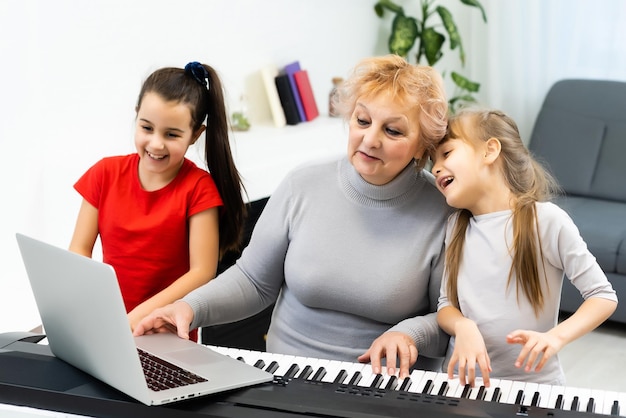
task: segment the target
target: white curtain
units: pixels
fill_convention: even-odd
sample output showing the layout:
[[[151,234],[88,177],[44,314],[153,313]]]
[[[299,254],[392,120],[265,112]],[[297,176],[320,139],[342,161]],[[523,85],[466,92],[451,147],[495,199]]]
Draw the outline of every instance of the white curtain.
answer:
[[[487,14],[488,23],[484,24],[478,13],[469,13],[470,35],[466,44],[468,59],[468,68],[471,78],[481,83],[479,98],[483,105],[504,110],[517,121],[523,138],[528,141],[537,115],[547,91],[554,82],[566,78],[608,79],[626,81],[626,1],[620,0],[481,0]]]

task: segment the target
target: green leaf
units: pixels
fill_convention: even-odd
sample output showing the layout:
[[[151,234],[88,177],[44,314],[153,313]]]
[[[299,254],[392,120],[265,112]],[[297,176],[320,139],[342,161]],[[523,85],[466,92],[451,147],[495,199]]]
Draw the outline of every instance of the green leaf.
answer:
[[[454,50],[458,45],[459,49],[460,59],[463,66],[465,65],[465,55],[462,44],[460,35],[457,27],[455,23],[449,10],[442,6],[438,6],[436,9],[440,17],[449,36],[450,40],[450,49]]]
[[[382,18],[384,14],[384,9],[380,2],[375,4],[374,8],[376,15],[380,18]]]
[[[433,27],[424,29],[422,33],[421,40],[422,44],[420,46],[423,51],[427,59],[428,65],[433,66],[441,57],[443,55],[441,50],[443,44],[445,40],[445,36],[435,31]]]
[[[473,82],[457,73],[453,71],[451,74],[451,77],[456,85],[462,89],[471,92],[479,92],[480,84],[476,82]]]
[[[482,14],[483,20],[486,24],[487,23],[487,19],[485,11],[482,5],[476,0],[461,0],[462,3],[466,5],[475,7],[479,8]]]
[[[393,21],[392,28],[392,32],[389,39],[389,43],[388,47],[390,52],[401,56],[406,57],[408,53],[414,45],[419,33],[416,19],[402,15],[404,14],[398,13]]]
[[[396,14],[404,14],[402,7],[396,4],[390,0],[379,0],[374,7],[375,12],[378,17],[383,17],[384,9],[387,9],[392,12]]]

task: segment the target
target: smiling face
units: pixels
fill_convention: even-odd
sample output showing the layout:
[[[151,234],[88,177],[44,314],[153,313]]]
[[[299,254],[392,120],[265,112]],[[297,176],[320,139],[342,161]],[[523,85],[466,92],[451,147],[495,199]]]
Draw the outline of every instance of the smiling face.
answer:
[[[419,139],[419,115],[417,110],[409,110],[396,99],[385,93],[381,93],[373,97],[367,97],[359,99],[351,116],[349,126],[348,158],[359,174],[369,183],[376,185],[384,185],[391,181],[415,158],[420,158],[424,152]]]
[[[185,103],[166,101],[156,93],[148,92],[143,97],[140,106],[137,110],[135,141],[136,150],[140,157],[139,168],[139,177],[143,187],[149,190],[155,190],[165,186],[175,177],[181,167],[188,147],[195,142],[204,129],[204,127],[193,133],[190,109]]]
[[[449,138],[437,147],[433,160],[432,172],[436,179],[436,186],[445,197],[448,204],[453,207],[468,209],[473,213],[477,202],[482,197],[483,172],[482,156],[479,151],[467,141],[463,139]]]

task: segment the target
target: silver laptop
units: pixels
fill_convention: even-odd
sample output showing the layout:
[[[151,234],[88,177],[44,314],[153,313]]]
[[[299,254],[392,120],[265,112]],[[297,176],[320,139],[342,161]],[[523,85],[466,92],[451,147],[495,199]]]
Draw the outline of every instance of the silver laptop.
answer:
[[[16,237],[52,353],[59,358],[147,405],[159,405],[271,381],[274,375],[217,352],[204,346],[169,333],[165,333],[133,337],[126,314],[114,269],[109,265],[48,244],[18,233]],[[172,382],[153,383],[144,372],[142,364],[151,361],[158,363],[163,361],[140,359],[140,352],[163,359],[166,363],[173,364],[178,373],[185,376],[172,377]],[[160,378],[166,374],[159,370],[155,372]]]

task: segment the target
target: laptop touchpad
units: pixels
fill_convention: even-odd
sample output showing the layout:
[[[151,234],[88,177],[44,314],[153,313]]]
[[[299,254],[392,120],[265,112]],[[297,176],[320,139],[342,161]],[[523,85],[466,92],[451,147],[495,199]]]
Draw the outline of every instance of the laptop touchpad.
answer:
[[[186,349],[169,352],[168,351],[167,356],[175,360],[186,363],[195,365],[202,364],[208,364],[216,362],[223,361],[222,359],[213,355],[210,351],[206,350],[201,350],[193,348],[188,348],[190,349]]]

